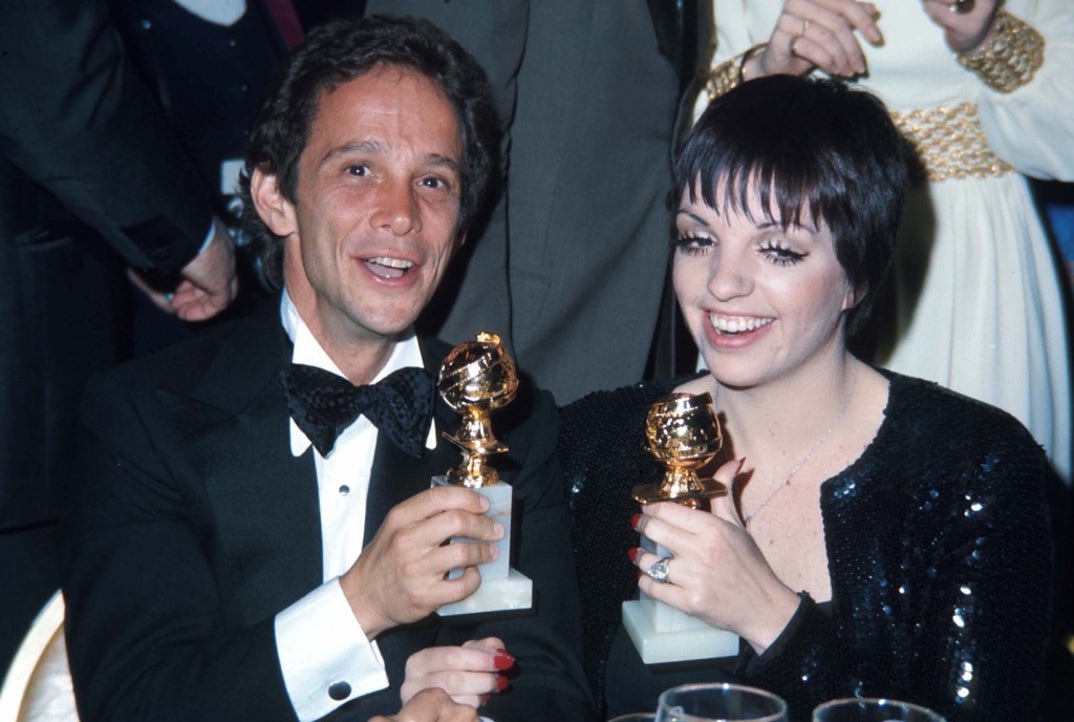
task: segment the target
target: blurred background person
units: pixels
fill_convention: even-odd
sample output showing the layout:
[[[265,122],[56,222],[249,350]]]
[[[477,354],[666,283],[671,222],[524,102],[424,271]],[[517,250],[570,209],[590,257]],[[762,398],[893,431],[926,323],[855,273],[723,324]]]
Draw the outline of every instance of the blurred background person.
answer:
[[[928,0],[924,2],[832,0],[757,0],[749,3],[712,1],[717,43],[707,93],[698,98],[697,113],[711,98],[744,79],[779,73],[799,75],[815,72],[850,78],[876,93],[889,107],[899,128],[917,150],[920,178],[911,191],[900,231],[890,312],[858,342],[881,364],[902,373],[929,379],[1009,411],[1028,427],[1067,486],[1071,478],[1071,398],[1068,329],[1061,275],[1023,175],[1074,180],[1074,115],[1064,110],[1074,99],[1074,14],[1064,0]]]
[[[659,322],[671,316],[671,306],[660,316],[669,255],[666,243],[671,221],[667,192],[671,152],[686,86],[694,80],[707,36],[707,3],[690,0],[680,2],[565,0],[505,0],[445,3],[420,0],[368,0],[365,12],[424,16],[452,34],[480,61],[497,93],[507,132],[508,177],[504,191],[483,232],[470,234],[458,265],[424,320],[427,330],[453,342],[471,338],[476,329],[494,330],[511,343],[519,366],[564,404],[589,391],[631,383],[670,363],[667,347],[653,348]]]
[[[19,2],[4,0],[0,28],[0,255],[0,499],[0,609],[0,670],[5,668],[34,614],[59,585],[52,532],[66,493],[76,408],[86,379],[130,354],[126,295],[132,287],[125,276],[130,270],[153,305],[187,323],[213,319],[230,304],[237,291],[233,245],[221,222],[213,222],[212,193],[151,95],[133,71],[104,2]]]

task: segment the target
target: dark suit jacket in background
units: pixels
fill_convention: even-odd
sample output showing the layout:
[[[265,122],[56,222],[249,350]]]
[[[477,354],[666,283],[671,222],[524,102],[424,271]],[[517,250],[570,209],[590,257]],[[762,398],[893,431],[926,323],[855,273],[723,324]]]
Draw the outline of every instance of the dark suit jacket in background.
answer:
[[[78,285],[104,245],[76,222],[57,222],[60,203],[97,231],[129,266],[174,273],[194,257],[210,226],[208,191],[175,139],[153,100],[125,63],[121,41],[109,24],[107,8],[100,2],[67,3],[54,1],[26,3],[6,1],[0,26],[0,239],[0,315],[1,351],[4,369],[0,415],[0,501],[5,529],[55,517],[49,485],[37,464],[42,456],[62,455],[69,450],[51,447],[38,422],[54,393],[43,378],[95,357],[96,350],[77,343],[91,333],[83,323],[102,316],[101,293]]]
[[[32,618],[58,584],[50,533],[65,493],[78,400],[88,374],[115,364],[126,342],[116,322],[127,283],[121,272],[126,265],[172,274],[194,257],[210,225],[209,193],[149,94],[125,62],[121,40],[109,23],[106,5],[98,0],[0,1],[0,579],[0,674]]]
[[[295,459],[290,454],[288,415],[278,375],[292,351],[275,313],[217,328],[164,354],[126,364],[92,384],[84,407],[85,439],[76,512],[65,527],[64,590],[68,606],[66,638],[83,720],[293,720],[280,669],[274,639],[274,615],[322,583],[322,551],[313,450]],[[357,719],[397,711],[405,658],[423,647],[490,635],[500,636],[519,663],[511,691],[494,697],[483,711],[498,721],[591,718],[578,652],[580,630],[563,485],[554,451],[558,423],[549,395],[530,391],[495,416],[494,424],[512,451],[493,461],[513,488],[520,519],[513,545],[515,566],[534,580],[537,613],[501,620],[486,616],[466,621],[433,619],[383,634],[379,639],[392,687],[346,705],[332,718]],[[459,462],[459,453],[445,440],[415,461],[381,437],[373,464],[366,527],[368,540],[391,506],[429,486],[430,477]],[[442,343],[423,340],[423,354],[434,371],[448,350]],[[456,415],[439,400],[435,412],[438,431],[456,422]]]

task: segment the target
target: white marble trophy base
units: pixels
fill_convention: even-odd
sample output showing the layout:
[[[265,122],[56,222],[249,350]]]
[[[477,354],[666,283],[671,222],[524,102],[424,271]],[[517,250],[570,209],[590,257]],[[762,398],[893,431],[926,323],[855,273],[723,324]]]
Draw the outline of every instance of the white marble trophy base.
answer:
[[[503,538],[495,543],[498,553],[494,561],[478,565],[477,569],[481,576],[481,586],[467,598],[441,607],[438,611],[439,616],[450,616],[485,612],[529,609],[532,605],[532,580],[509,566],[512,510],[512,487],[503,481],[493,485],[472,489],[490,500],[490,508],[486,515],[502,524],[505,530]],[[447,485],[446,477],[439,475],[432,478],[432,486]],[[453,538],[450,543],[468,543],[473,540],[463,538]],[[461,576],[462,570],[456,569],[449,573],[450,578]]]
[[[641,594],[641,599],[624,602],[622,606],[622,621],[643,662],[647,664],[654,664],[734,656],[738,655],[739,637],[735,633],[714,627],[681,611]]]
[[[733,632],[715,627],[699,619],[666,604],[655,600],[643,593],[639,593],[639,599],[622,603],[622,621],[643,662],[647,664],[654,664],[736,656],[739,648],[739,636]],[[665,548],[654,544],[644,536],[640,539],[642,547],[660,556],[671,556]],[[674,562],[670,566],[672,582],[674,577]]]

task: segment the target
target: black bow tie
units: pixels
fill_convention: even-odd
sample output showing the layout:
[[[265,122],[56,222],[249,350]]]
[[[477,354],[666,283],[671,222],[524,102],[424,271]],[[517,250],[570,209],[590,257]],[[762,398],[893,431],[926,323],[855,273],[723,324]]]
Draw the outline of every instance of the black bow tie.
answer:
[[[411,456],[420,457],[427,437],[433,402],[433,381],[424,369],[412,367],[400,369],[373,385],[355,386],[344,378],[320,368],[299,364],[291,364],[280,375],[291,416],[321,455],[326,456],[332,449],[338,436],[360,415],[364,415],[397,446]]]

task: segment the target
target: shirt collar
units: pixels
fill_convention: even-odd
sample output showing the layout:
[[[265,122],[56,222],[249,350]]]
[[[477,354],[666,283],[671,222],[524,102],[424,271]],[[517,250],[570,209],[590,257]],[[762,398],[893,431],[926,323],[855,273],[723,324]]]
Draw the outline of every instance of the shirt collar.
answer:
[[[282,326],[293,344],[292,362],[317,367],[345,378],[345,375],[323,349],[301,317],[285,288],[281,296],[280,314]],[[396,343],[388,360],[373,380],[374,383],[386,377],[395,371],[407,367],[425,367],[416,335],[411,331],[405,335],[404,339]],[[302,455],[312,444],[293,419],[289,417],[291,453],[296,457]],[[426,441],[426,449],[436,448],[437,439],[435,424],[431,424]]]

